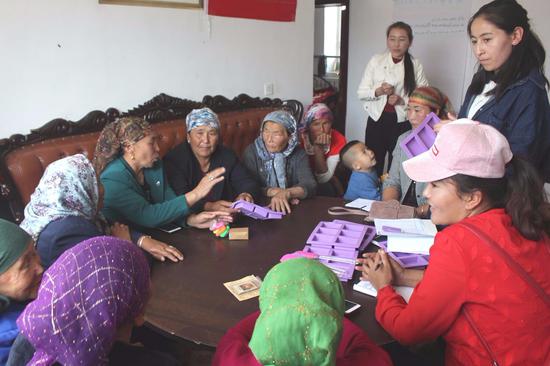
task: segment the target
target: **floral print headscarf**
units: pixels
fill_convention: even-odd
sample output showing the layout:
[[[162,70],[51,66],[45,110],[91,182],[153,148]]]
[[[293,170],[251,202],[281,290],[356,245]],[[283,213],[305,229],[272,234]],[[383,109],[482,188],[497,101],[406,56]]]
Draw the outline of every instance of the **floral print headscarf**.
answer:
[[[52,221],[69,216],[83,217],[97,224],[100,230],[104,231],[104,219],[98,212],[99,189],[97,176],[91,163],[84,154],[77,154],[56,161],[48,165],[41,179],[24,211],[25,218],[20,226],[36,240],[44,228]]]

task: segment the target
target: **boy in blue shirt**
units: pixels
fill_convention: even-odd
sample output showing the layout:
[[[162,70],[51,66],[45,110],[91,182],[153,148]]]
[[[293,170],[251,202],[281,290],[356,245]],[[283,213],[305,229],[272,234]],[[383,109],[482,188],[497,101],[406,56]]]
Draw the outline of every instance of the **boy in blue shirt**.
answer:
[[[362,142],[354,140],[347,143],[340,151],[340,160],[348,169],[353,170],[344,197],[345,200],[354,200],[358,198],[362,198],[374,200],[381,200],[380,181],[375,169],[376,161],[374,153]]]

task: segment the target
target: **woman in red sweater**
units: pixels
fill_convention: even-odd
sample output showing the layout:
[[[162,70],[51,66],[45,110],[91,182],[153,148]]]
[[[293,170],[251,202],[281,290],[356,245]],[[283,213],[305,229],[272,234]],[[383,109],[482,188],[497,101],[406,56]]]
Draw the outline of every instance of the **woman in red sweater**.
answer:
[[[424,191],[431,208],[431,218],[434,224],[449,225],[436,235],[434,244],[430,251],[430,264],[425,271],[402,269],[382,251],[361,260],[364,279],[369,279],[378,290],[376,317],[381,324],[395,339],[404,344],[420,343],[441,336],[446,340],[446,365],[550,365],[550,230],[549,205],[544,195],[541,180],[532,166],[513,156],[506,138],[491,126],[463,119],[448,124],[442,128],[430,150],[403,163],[404,171],[415,181],[430,182]],[[392,288],[391,284],[416,286],[408,304]]]

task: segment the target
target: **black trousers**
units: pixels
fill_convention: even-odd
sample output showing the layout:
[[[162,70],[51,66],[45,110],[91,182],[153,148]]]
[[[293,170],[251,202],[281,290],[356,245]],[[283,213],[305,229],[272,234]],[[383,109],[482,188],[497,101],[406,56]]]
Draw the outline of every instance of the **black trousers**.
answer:
[[[403,133],[411,129],[410,123],[406,122],[397,123],[397,114],[394,112],[383,112],[379,120],[375,121],[369,117],[367,123],[365,135],[365,145],[374,152],[377,163],[376,164],[376,171],[379,177],[383,174],[384,165],[386,153],[388,153],[388,170],[391,165],[392,157],[392,153],[395,147],[397,138]]]

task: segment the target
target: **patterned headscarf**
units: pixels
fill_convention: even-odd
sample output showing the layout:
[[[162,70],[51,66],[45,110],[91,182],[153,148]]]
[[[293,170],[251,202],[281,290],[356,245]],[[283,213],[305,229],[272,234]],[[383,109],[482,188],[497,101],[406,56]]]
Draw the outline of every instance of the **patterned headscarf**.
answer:
[[[304,114],[299,130],[302,137],[304,148],[308,155],[313,155],[315,154],[313,145],[310,140],[309,135],[309,128],[312,123],[316,120],[328,120],[332,123],[334,119],[332,112],[329,107],[325,104],[321,103],[316,103],[309,106]],[[330,151],[331,144],[329,143],[322,148],[325,155]]]
[[[98,366],[108,364],[108,356],[119,328],[131,322],[143,312],[150,295],[149,267],[146,259],[140,249],[131,243],[114,237],[96,237],[85,241],[66,251],[59,258],[44,274],[37,299],[30,303],[17,320],[21,332],[30,342],[36,351],[29,365],[51,365],[57,362],[66,365]]]
[[[316,103],[309,106],[305,112],[300,127],[300,131],[305,131],[309,130],[309,126],[311,125],[313,121],[321,119],[328,120],[333,122],[334,118],[331,110],[326,104],[322,103]]]
[[[109,163],[123,153],[123,148],[137,142],[151,133],[151,128],[150,124],[140,117],[123,117],[105,126],[98,139],[94,155],[93,165],[98,175],[100,175]]]
[[[411,102],[426,106],[435,111],[439,110],[438,117],[442,118],[447,119],[447,113],[451,113],[454,114],[454,109],[448,97],[444,94],[438,89],[434,87],[422,86],[424,87],[419,87],[414,90],[409,97],[408,103],[412,103]]]
[[[261,313],[257,320],[249,346],[257,359],[263,365],[311,365],[322,366],[335,364],[337,350],[342,333],[344,309],[344,293],[341,283],[331,270],[317,261],[304,258],[298,258],[285,261],[272,268],[266,276],[260,290],[260,307]]]
[[[25,218],[21,224],[22,228],[36,240],[44,228],[52,221],[69,216],[83,217],[92,222],[97,221],[98,229],[103,230],[104,219],[98,213],[98,202],[99,198],[97,177],[90,161],[82,154],[77,154],[56,161],[48,165],[41,179],[24,211]]]
[[[259,157],[263,161],[265,170],[267,174],[267,187],[274,187],[287,188],[286,175],[286,159],[294,150],[298,142],[297,133],[297,124],[295,119],[288,111],[281,110],[271,112],[264,117],[260,130],[260,135],[256,138],[254,143]],[[286,148],[282,152],[270,153],[265,146],[262,136],[262,131],[266,122],[272,122],[283,125],[286,129],[290,137]]]
[[[219,131],[220,129],[220,123],[218,117],[211,109],[207,108],[203,108],[201,109],[193,109],[186,117],[186,122],[187,132],[189,132],[196,127],[205,126],[211,127]]]

